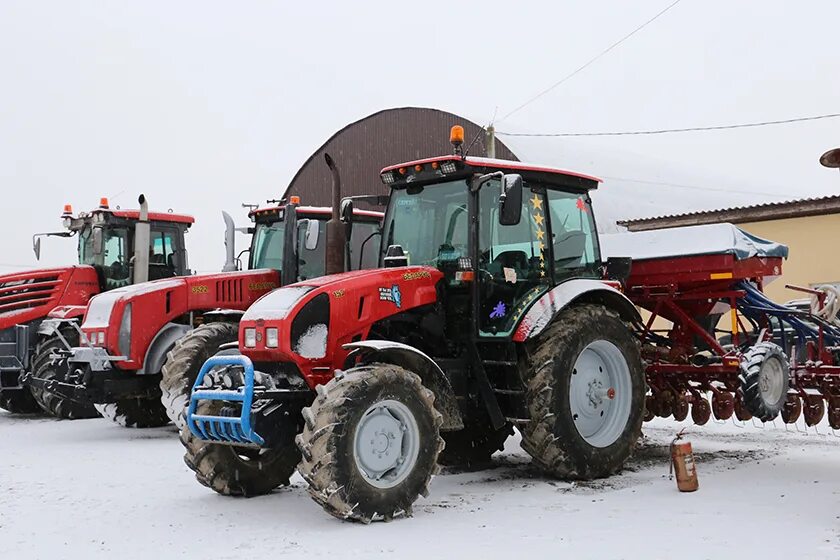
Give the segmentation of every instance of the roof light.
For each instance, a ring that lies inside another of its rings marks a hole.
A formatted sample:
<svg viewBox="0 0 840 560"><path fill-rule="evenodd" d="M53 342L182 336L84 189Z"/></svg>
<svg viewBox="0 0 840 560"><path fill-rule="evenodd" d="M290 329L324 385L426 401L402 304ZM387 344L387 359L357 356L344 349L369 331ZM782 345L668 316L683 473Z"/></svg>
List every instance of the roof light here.
<svg viewBox="0 0 840 560"><path fill-rule="evenodd" d="M62 216L68 216L72 215L73 211L72 206L71 204L65 204L64 207Z"/></svg>
<svg viewBox="0 0 840 560"><path fill-rule="evenodd" d="M388 184L392 184L396 181L394 177L393 172L389 171L381 174L381 176L383 183Z"/></svg>
<svg viewBox="0 0 840 560"><path fill-rule="evenodd" d="M299 205L300 203L300 196L295 195L291 195L289 199L289 203L293 205Z"/></svg>
<svg viewBox="0 0 840 560"><path fill-rule="evenodd" d="M450 134L450 142L454 147L458 148L463 144L464 140L464 128L459 125L455 125L451 127Z"/></svg>
<svg viewBox="0 0 840 560"><path fill-rule="evenodd" d="M421 172L423 169L423 165L419 164L416 164L414 168L416 172Z"/></svg>
<svg viewBox="0 0 840 560"><path fill-rule="evenodd" d="M399 174L401 175L405 175L406 173L406 168L402 167L398 169Z"/></svg>
<svg viewBox="0 0 840 560"><path fill-rule="evenodd" d="M101 197L99 207L103 209L108 209L109 207L109 202L107 197Z"/></svg>
<svg viewBox="0 0 840 560"><path fill-rule="evenodd" d="M433 170L437 170L440 166L440 165L437 161L431 163L431 166Z"/></svg>

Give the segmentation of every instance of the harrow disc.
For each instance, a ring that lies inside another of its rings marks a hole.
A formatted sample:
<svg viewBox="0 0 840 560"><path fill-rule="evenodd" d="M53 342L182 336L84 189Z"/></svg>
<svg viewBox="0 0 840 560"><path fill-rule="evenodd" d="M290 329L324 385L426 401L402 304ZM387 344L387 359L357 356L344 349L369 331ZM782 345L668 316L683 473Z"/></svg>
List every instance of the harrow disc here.
<svg viewBox="0 0 840 560"><path fill-rule="evenodd" d="M781 411L782 420L786 423L795 423L799 418L802 412L802 403L800 399L797 395L788 395L785 403Z"/></svg>
<svg viewBox="0 0 840 560"><path fill-rule="evenodd" d="M736 398L734 406L734 413L736 417L739 421L746 421L751 419L752 415L746 407L743 402L741 398Z"/></svg>
<svg viewBox="0 0 840 560"><path fill-rule="evenodd" d="M708 401L703 397L701 396L692 403L691 410L691 414L693 422L698 425L703 425L707 423L711 415L711 408Z"/></svg>
<svg viewBox="0 0 840 560"><path fill-rule="evenodd" d="M735 400L732 394L728 392L721 392L713 395L711 407L715 417L720 420L728 420L733 414L735 407Z"/></svg>
<svg viewBox="0 0 840 560"><path fill-rule="evenodd" d="M828 410L828 418L830 426L835 430L840 429L840 406L832 405Z"/></svg>
<svg viewBox="0 0 840 560"><path fill-rule="evenodd" d="M662 391L654 395L654 410L656 415L665 418L671 416L674 399L673 394L669 391Z"/></svg>
<svg viewBox="0 0 840 560"><path fill-rule="evenodd" d="M647 395L645 399L645 414L643 418L644 422L648 422L652 420L656 415L654 409L654 397L651 395Z"/></svg>
<svg viewBox="0 0 840 560"><path fill-rule="evenodd" d="M686 419L688 415L689 411L689 404L685 397L686 396L678 396L674 401L672 406L672 410L673 418L678 421L682 421Z"/></svg>
<svg viewBox="0 0 840 560"><path fill-rule="evenodd" d="M804 419L807 426L813 426L819 423L823 418L825 414L825 403L821 397L813 397L808 399L803 411L804 415Z"/></svg>

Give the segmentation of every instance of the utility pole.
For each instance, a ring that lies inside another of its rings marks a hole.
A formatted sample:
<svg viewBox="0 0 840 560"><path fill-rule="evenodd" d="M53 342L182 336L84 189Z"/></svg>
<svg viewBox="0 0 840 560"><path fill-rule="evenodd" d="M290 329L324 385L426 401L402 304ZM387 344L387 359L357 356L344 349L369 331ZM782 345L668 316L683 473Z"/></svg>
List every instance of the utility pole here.
<svg viewBox="0 0 840 560"><path fill-rule="evenodd" d="M486 129L486 139L487 137L486 147L487 157L492 158L496 158L495 133L495 128L491 123Z"/></svg>

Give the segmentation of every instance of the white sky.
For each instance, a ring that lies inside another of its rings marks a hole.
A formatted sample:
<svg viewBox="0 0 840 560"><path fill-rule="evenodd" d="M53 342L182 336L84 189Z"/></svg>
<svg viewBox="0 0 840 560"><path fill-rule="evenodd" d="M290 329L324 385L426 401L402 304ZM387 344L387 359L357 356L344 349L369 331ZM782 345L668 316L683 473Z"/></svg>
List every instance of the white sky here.
<svg viewBox="0 0 840 560"><path fill-rule="evenodd" d="M222 2L218 1L54 2L4 0L0 5L0 184L5 197L0 233L5 241L0 271L34 264L29 238L34 231L57 230L62 205L70 201L76 210L91 209L104 194L123 207L134 206L138 193L145 192L153 208L192 212L199 220L189 237L192 267L204 271L219 270L223 261L221 208L232 212L243 225L246 219L238 204L278 197L303 160L339 127L382 108L411 105L441 108L483 123L504 114L571 71L667 5L669 0L513 2ZM685 127L768 120L840 111L840 1L683 0L678 6L579 75L496 127L501 131L595 131ZM553 161L598 175L719 188L719 192L645 185L622 202L629 215L646 215L657 208L700 207L837 193L840 174L821 168L816 160L826 149L840 145L840 119L759 129L643 137L545 140L524 155L550 153ZM42 263L67 263L74 249L62 239L44 242ZM614 180L608 178L600 195L606 197ZM733 190L760 193L752 196L737 195Z"/></svg>

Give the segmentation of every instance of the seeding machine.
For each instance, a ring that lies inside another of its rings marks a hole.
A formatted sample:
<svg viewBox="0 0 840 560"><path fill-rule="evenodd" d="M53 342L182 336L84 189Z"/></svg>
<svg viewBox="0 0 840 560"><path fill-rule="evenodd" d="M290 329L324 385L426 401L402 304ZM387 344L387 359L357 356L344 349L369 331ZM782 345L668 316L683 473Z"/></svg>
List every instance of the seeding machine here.
<svg viewBox="0 0 840 560"><path fill-rule="evenodd" d="M830 427L840 429L840 325L835 321L840 304L836 289L831 286L817 288L786 286L809 295L811 300L782 306L763 295L763 286L780 276L787 247L751 236L729 223L654 231L602 236L608 252L633 257L632 270L624 284L626 295L649 314L646 322L635 329L642 342L649 392L646 400L647 420L657 416L684 420L690 412L694 423L704 425L712 415L719 420L756 418L768 422L780 414L784 422L793 423L802 415L807 426L817 425L823 418L827 407ZM668 326L657 326L663 318Z"/></svg>

